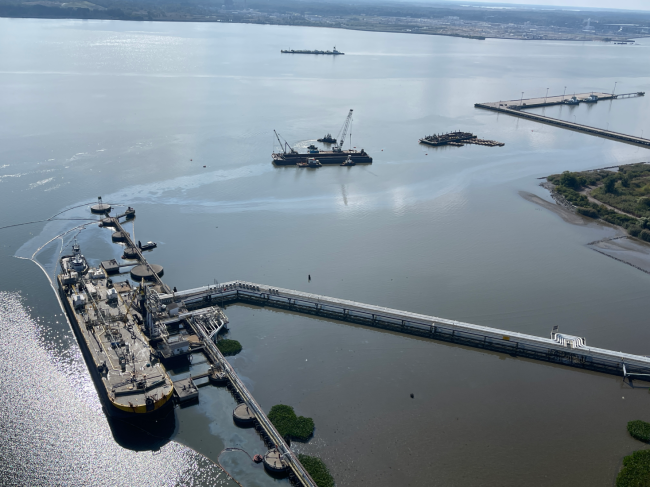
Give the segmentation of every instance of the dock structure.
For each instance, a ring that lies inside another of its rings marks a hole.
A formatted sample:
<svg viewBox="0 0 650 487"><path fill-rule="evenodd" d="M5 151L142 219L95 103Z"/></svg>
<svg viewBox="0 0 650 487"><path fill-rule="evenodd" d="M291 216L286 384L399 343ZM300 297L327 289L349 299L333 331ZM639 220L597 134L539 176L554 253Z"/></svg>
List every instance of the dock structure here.
<svg viewBox="0 0 650 487"><path fill-rule="evenodd" d="M272 307L384 329L508 354L548 362L619 376L630 379L650 381L650 357L635 355L588 346L584 338L560 333L556 325L548 339L536 336L383 307L243 281L233 281L219 285L206 286L174 293L159 295L162 303L182 302L189 309L200 308L216 304L222 305L240 303Z"/></svg>
<svg viewBox="0 0 650 487"><path fill-rule="evenodd" d="M645 92L636 92L617 95L602 93L591 93L566 96L556 96L495 102L476 103L475 107L494 111L517 117L588 134L639 146L650 148L650 139L625 134L558 119L543 115L525 112L525 109L567 104L571 107L580 103L596 103L597 101L644 96ZM575 100L569 103L571 99Z"/></svg>
<svg viewBox="0 0 650 487"><path fill-rule="evenodd" d="M213 340L211 331L203 325L202 320L188 320L193 329L201 339L205 347L205 351L213 365L218 365L225 374L236 395L245 403L249 413L270 439L275 448L279 453L284 466L286 464L303 487L317 487L316 483L302 465L295 454L287 445L284 439L279 433L220 351Z"/></svg>

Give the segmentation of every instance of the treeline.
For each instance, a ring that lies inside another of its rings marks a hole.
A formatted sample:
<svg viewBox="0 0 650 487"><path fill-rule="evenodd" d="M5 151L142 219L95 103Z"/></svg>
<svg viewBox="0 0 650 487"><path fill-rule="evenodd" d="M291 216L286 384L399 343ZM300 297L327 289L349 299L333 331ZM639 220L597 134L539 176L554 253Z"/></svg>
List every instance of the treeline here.
<svg viewBox="0 0 650 487"><path fill-rule="evenodd" d="M387 2L382 3L358 1L350 3L339 0L327 1L271 0L99 0L90 2L107 10L80 7L74 8L26 4L21 0L0 0L0 16L13 17L114 19L125 20L226 20L235 22L247 20L246 16L231 12L237 10L251 9L265 13L277 13L334 17L372 16L387 17L437 19L452 16L468 21L523 25L527 22L536 25L581 29L588 16L597 30L610 29L612 24L632 24L650 27L650 13L617 11L580 11L516 8L499 10L451 5L447 3L423 5L415 3ZM275 18L274 23L296 23Z"/></svg>
<svg viewBox="0 0 650 487"><path fill-rule="evenodd" d="M650 165L641 163L620 167L617 173L605 170L585 172L572 172L566 171L562 174L549 176L547 180L555 185L554 191L559 194L576 207L576 212L589 218L600 219L623 228L632 236L650 242ZM589 187L593 188L590 195L601 203L596 203L591 201L579 191ZM610 208L606 204L626 213L622 214Z"/></svg>

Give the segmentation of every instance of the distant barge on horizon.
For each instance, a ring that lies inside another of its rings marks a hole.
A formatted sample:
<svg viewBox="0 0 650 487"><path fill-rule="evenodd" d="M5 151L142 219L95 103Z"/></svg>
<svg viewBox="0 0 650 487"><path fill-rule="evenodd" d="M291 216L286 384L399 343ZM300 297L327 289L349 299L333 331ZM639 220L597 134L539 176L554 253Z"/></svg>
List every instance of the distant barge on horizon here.
<svg viewBox="0 0 650 487"><path fill-rule="evenodd" d="M281 53L300 54L311 54L334 55L344 55L345 53L338 51L335 46L332 51L310 50L281 50Z"/></svg>

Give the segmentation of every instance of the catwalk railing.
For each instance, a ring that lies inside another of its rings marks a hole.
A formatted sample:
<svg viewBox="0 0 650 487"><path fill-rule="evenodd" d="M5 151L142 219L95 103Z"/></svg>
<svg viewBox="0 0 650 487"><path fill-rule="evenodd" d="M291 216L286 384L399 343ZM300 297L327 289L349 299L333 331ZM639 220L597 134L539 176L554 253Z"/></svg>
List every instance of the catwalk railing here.
<svg viewBox="0 0 650 487"><path fill-rule="evenodd" d="M242 281L234 281L219 285L203 287L160 296L162 303L178 302L183 301L189 308L199 308L216 304L225 305L239 302L271 307L370 326L394 331L513 355L631 378L650 381L650 358L642 356L587 346L584 338L558 333L557 329L547 338L387 308L340 299Z"/></svg>

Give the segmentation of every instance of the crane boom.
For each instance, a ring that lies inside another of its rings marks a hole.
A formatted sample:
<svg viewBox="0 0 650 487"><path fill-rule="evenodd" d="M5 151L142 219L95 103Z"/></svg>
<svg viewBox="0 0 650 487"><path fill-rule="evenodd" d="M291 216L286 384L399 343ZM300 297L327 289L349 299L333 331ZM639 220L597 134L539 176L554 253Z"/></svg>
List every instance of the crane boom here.
<svg viewBox="0 0 650 487"><path fill-rule="evenodd" d="M284 148L283 144L280 139L279 135L274 129L274 133L279 143L281 148L283 148L283 152L287 153L286 152L286 150L284 150Z"/></svg>
<svg viewBox="0 0 650 487"><path fill-rule="evenodd" d="M349 127L351 122L353 111L351 108L350 110L339 135L338 140L338 145L333 148L337 151L342 151Z"/></svg>
<svg viewBox="0 0 650 487"><path fill-rule="evenodd" d="M281 141L281 138L279 134L274 130L275 135L282 149L285 154L288 152L295 153L296 151L283 139ZM286 151L288 147L289 151Z"/></svg>

